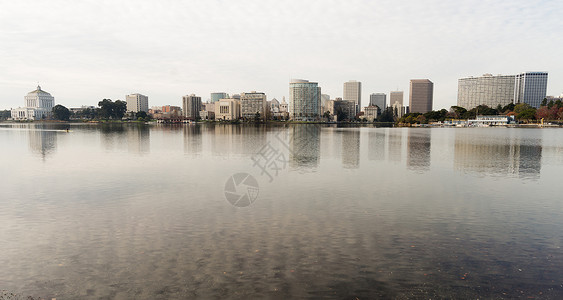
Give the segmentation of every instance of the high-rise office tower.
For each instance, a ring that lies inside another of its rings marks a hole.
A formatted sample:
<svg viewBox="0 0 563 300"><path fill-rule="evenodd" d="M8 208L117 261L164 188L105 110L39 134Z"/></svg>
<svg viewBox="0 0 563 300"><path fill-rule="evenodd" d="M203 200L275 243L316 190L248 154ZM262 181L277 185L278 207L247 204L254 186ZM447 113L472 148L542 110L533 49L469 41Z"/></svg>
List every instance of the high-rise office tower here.
<svg viewBox="0 0 563 300"><path fill-rule="evenodd" d="M221 92L214 92L216 93L211 93L211 103L217 102L217 101L221 99L225 99L229 98L229 95L227 93Z"/></svg>
<svg viewBox="0 0 563 300"><path fill-rule="evenodd" d="M424 113L428 112L432 110L433 100L433 84L430 80L426 79L414 79L410 81L410 86L409 107L411 113Z"/></svg>
<svg viewBox="0 0 563 300"><path fill-rule="evenodd" d="M526 103L533 107L538 108L540 107L542 101L546 96L548 73L546 72L527 72L516 75L515 88L515 94L514 98L516 103Z"/></svg>
<svg viewBox="0 0 563 300"><path fill-rule="evenodd" d="M352 81L345 82L343 88L343 100L348 101L354 101L356 105L356 113L359 113L361 106L361 82L356 81L354 80L350 80Z"/></svg>
<svg viewBox="0 0 563 300"><path fill-rule="evenodd" d="M129 94L131 95L126 95L127 109L127 111L132 112L139 112L141 111L148 112L149 107L148 102L148 97L144 95L140 94Z"/></svg>
<svg viewBox="0 0 563 300"><path fill-rule="evenodd" d="M201 97L194 95L196 94L193 94L189 95L183 96L183 111L184 117L194 120L198 119L200 117L200 113L202 106Z"/></svg>
<svg viewBox="0 0 563 300"><path fill-rule="evenodd" d="M387 105L386 100L386 94L384 93L372 93L370 96L370 103L368 103L372 106L378 106L380 110L380 111L384 111Z"/></svg>
<svg viewBox="0 0 563 300"><path fill-rule="evenodd" d="M391 91L390 94L390 98L389 105L392 106L397 102L399 102L402 107L403 103L403 91Z"/></svg>
<svg viewBox="0 0 563 300"><path fill-rule="evenodd" d="M290 119L301 121L315 121L321 116L321 88L319 87L317 82L309 82L308 80L292 79L289 85L289 111Z"/></svg>
<svg viewBox="0 0 563 300"><path fill-rule="evenodd" d="M516 75L500 75L494 76L490 74L485 74L481 77L474 77L462 78L458 80L458 94L457 105L469 110L480 105L486 105L492 108L496 108L498 105L505 106L514 102L515 81Z"/></svg>

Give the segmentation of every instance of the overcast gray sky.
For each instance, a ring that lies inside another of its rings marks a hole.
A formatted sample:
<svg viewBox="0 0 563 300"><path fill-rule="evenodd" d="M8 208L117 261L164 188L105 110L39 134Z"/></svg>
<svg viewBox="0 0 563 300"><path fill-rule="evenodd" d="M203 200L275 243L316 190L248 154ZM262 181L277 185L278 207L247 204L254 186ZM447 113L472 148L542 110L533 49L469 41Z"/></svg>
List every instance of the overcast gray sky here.
<svg viewBox="0 0 563 300"><path fill-rule="evenodd" d="M280 1L215 0L199 1L79 1L69 0L25 1L0 0L0 109L23 106L23 97L39 83L55 97L56 103L71 107L96 104L102 98L121 99L128 93L141 93L149 96L149 105L180 105L182 95L194 93L207 100L210 92L223 91L231 94L254 90L265 92L269 99L287 97L289 78L301 78L319 82L323 92L334 98L342 96L343 82L354 79L363 83L362 103L366 103L370 93L404 90L408 102L409 79L428 78L434 82L434 109L447 108L456 104L457 78L484 74L513 74L524 71L549 71L548 95L563 94L563 1L532 1L528 0L496 1L393 0L375 1L354 0Z"/></svg>

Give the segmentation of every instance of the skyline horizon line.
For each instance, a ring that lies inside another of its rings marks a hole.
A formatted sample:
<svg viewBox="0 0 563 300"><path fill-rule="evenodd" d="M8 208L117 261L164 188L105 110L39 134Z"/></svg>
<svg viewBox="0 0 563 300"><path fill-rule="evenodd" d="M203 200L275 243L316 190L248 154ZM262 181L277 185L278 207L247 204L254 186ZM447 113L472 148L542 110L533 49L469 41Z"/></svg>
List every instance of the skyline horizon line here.
<svg viewBox="0 0 563 300"><path fill-rule="evenodd" d="M371 92L367 92L368 97L364 98L369 100L369 96L382 93L388 96L392 92L401 92L406 93L404 100L409 100L410 93L409 89L396 89L383 92L379 91ZM324 93L322 90L323 86L320 86L320 81L311 81L308 79L302 79L305 77L293 77L289 79L288 84L291 84L293 80L305 80L317 83L321 89L321 94L328 95L330 100L335 100L338 98L344 98L342 90L342 95L336 96L332 96L335 94ZM127 95L136 94L141 94L147 96L151 93L141 92L132 92L127 94L125 94L121 100L120 97L104 97L96 101L96 103L105 99L119 100L126 101L125 99ZM229 95L235 95L243 93L249 93L244 91L231 93L229 92L215 90L207 93L210 97L206 97L205 103L211 103L211 94L216 93L226 93ZM493 73L484 73L480 76L470 76L457 78L457 80L469 78L474 78L485 77L488 75L493 76L510 76L513 74L506 74L498 73L497 75L493 75ZM549 83L546 88L546 97L559 97L563 96L563 91L558 95L555 93L548 93L549 87ZM79 105L74 104L64 104L65 107L74 108L85 106L97 106L83 103ZM532 73L545 73L549 74L549 71L528 71L516 73L517 74ZM157 104L151 106L158 106L175 105L172 103L165 103L160 100ZM353 79L342 82L342 85L347 82L358 82L363 85L364 81ZM0 110L10 110L16 108L26 107L24 106L8 107L0 108ZM430 80L430 77L424 78L419 77L415 78L409 79L409 83L412 80ZM268 93L264 90L264 91L257 89L252 89L251 92L263 92L267 97ZM181 97L192 94L198 95L193 92L188 92L187 94L180 96L179 101L181 105ZM458 98L456 96L456 103L446 107L457 106ZM289 98L289 93L280 97L281 98ZM273 99L279 100L277 96L273 96L269 101ZM433 100L432 109L435 110L434 104L437 102ZM40 81L36 81L38 87L41 86ZM63 105L64 101L57 103ZM431 82L435 85L434 81ZM549 81L549 75L548 77L548 83ZM23 97L25 100L25 94Z"/></svg>

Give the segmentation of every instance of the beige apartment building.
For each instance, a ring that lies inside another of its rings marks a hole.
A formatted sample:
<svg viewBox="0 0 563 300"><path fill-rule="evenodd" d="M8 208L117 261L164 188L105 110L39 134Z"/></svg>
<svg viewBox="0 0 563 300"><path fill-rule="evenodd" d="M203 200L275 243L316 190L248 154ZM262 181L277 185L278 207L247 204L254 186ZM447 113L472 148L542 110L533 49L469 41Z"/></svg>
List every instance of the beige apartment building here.
<svg viewBox="0 0 563 300"><path fill-rule="evenodd" d="M249 93L241 93L240 97L241 113L242 118L255 118L256 114L259 113L261 118L264 118L265 116L267 100L265 93L253 91Z"/></svg>

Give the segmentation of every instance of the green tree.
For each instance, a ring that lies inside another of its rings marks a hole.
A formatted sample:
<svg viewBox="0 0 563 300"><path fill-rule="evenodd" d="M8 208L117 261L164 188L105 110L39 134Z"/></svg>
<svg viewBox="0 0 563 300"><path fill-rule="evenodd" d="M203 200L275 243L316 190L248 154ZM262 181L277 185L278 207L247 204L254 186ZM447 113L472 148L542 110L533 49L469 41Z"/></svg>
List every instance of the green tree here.
<svg viewBox="0 0 563 300"><path fill-rule="evenodd" d="M135 116L138 120L140 118L142 119L146 119L148 115L147 114L146 112L142 111L138 112L135 115Z"/></svg>
<svg viewBox="0 0 563 300"><path fill-rule="evenodd" d="M518 113L517 112L516 119L523 121L527 121L535 119L536 111L536 109L534 108L528 108Z"/></svg>
<svg viewBox="0 0 563 300"><path fill-rule="evenodd" d="M394 115L393 108L391 107L387 107L381 114L377 119L380 122L394 122Z"/></svg>
<svg viewBox="0 0 563 300"><path fill-rule="evenodd" d="M127 109L127 105L125 101L117 100L114 102L110 99L104 99L97 104L100 108L100 117L106 119L122 119Z"/></svg>
<svg viewBox="0 0 563 300"><path fill-rule="evenodd" d="M68 121L70 117L71 113L70 113L69 109L64 106L59 104L59 105L54 106L52 110L53 115L56 120Z"/></svg>
<svg viewBox="0 0 563 300"><path fill-rule="evenodd" d="M11 117L11 111L9 110L3 110L1 111L0 112L0 120L5 120Z"/></svg>

